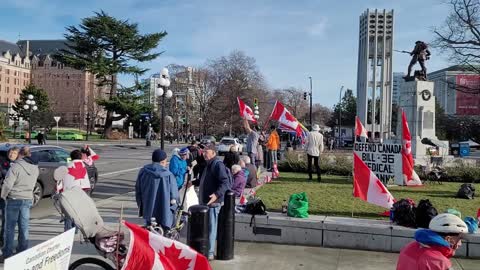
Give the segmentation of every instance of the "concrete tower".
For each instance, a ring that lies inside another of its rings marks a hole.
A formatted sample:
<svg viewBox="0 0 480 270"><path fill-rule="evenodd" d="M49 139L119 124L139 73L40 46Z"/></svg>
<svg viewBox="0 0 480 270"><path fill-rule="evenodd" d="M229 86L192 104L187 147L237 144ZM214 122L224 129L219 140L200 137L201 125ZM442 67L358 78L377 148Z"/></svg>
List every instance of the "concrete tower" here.
<svg viewBox="0 0 480 270"><path fill-rule="evenodd" d="M391 132L392 80L393 24L394 24L393 11L379 10L368 10L360 16L359 33L359 46L357 84L357 114L372 138L381 139L388 139Z"/></svg>

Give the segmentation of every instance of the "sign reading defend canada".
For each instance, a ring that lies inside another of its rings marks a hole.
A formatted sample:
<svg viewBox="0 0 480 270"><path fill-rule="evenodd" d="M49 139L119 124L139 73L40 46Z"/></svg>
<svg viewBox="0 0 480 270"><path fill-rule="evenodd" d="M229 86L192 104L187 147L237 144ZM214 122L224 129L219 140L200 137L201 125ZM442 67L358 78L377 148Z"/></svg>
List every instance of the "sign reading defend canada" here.
<svg viewBox="0 0 480 270"><path fill-rule="evenodd" d="M354 145L354 151L365 163L371 170L384 184L388 184L389 180L393 178L395 183L403 183L402 166L402 154L401 156L402 144L376 143L366 143L356 142Z"/></svg>
<svg viewBox="0 0 480 270"><path fill-rule="evenodd" d="M75 232L74 228L49 240L39 244L27 250L5 260L5 270L68 270Z"/></svg>

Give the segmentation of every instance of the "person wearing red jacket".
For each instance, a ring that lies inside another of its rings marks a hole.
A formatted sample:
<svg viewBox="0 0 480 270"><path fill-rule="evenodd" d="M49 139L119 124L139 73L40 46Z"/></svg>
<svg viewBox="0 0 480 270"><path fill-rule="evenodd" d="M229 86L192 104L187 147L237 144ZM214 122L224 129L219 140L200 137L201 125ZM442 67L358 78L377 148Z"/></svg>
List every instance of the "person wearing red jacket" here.
<svg viewBox="0 0 480 270"><path fill-rule="evenodd" d="M452 265L450 259L461 245L462 235L468 232L467 225L458 217L452 214L445 213L435 216L430 222L429 229L420 229L415 232L415 242L410 243L401 250L397 264L397 270L409 270L413 269L420 270L446 270L451 269Z"/></svg>

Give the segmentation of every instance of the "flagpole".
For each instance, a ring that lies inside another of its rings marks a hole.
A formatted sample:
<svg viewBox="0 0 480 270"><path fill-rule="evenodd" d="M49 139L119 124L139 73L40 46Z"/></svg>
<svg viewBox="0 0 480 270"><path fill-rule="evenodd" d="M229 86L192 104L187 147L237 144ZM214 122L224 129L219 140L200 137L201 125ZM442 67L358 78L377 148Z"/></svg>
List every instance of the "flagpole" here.
<svg viewBox="0 0 480 270"><path fill-rule="evenodd" d="M353 219L354 215L354 208L355 198L354 196L352 202L351 216Z"/></svg>
<svg viewBox="0 0 480 270"><path fill-rule="evenodd" d="M117 236L116 252L115 256L116 260L116 265L117 269L120 269L119 260L118 261L119 248L120 242L121 226L123 219L123 215L124 205L122 202L121 207L119 221Z"/></svg>

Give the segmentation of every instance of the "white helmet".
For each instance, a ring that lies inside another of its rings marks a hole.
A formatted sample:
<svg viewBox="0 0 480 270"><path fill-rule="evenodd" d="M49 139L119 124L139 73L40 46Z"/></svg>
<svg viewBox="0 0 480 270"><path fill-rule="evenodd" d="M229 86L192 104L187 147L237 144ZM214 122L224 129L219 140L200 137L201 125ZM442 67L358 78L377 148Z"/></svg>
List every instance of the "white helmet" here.
<svg viewBox="0 0 480 270"><path fill-rule="evenodd" d="M452 214L447 213L443 213L436 216L430 221L429 225L429 229L436 232L445 233L467 233L468 231L467 225L459 217Z"/></svg>

